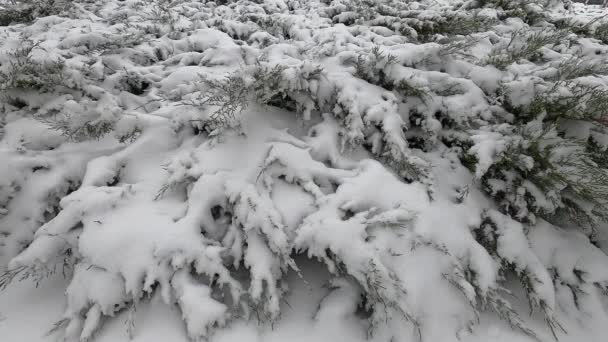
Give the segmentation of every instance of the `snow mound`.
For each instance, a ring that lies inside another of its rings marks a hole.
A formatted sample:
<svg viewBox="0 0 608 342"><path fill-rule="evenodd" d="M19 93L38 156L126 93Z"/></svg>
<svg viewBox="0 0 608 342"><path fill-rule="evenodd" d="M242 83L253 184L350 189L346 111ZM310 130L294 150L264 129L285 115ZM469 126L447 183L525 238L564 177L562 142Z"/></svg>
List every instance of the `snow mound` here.
<svg viewBox="0 0 608 342"><path fill-rule="evenodd" d="M145 0L53 1L43 4L23 0L0 7L0 175L0 289L30 277L38 284L59 271L67 278L65 311L52 332L67 341L93 340L106 319L134 309L153 295L180 311L188 338L203 341L236 321L253 320L271 326L281 321L291 290L309 282L303 268L313 266L327 277L327 290L314 313L315 321L342 319L365 329L368 338L386 341L475 341L477 329L495 314L514 330L513 339L577 338L581 331L600 336L608 322L606 307L608 232L608 142L606 109L608 105L608 20L573 15L568 1L483 1L313 0L233 1ZM531 314L521 307L521 299L529 302Z"/></svg>

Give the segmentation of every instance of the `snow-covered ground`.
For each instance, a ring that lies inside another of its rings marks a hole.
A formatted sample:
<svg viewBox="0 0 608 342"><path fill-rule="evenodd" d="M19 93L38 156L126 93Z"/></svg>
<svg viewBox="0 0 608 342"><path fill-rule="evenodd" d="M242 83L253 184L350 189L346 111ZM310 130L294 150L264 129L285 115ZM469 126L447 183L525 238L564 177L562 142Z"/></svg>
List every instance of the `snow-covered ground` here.
<svg viewBox="0 0 608 342"><path fill-rule="evenodd" d="M608 15L608 8L604 8L600 5L585 5L584 3L576 2L572 2L572 9L576 16L587 19L600 17L603 16Z"/></svg>
<svg viewBox="0 0 608 342"><path fill-rule="evenodd" d="M603 342L608 332L608 229L601 219L608 190L603 160L580 145L592 140L603 154L608 143L604 112L607 95L606 44L577 25L602 14L575 4L577 20L570 22L559 0L528 4L508 11L491 7L473 10L474 2L442 1L275 0L249 1L90 0L65 3L60 0L53 7L6 14L0 33L0 270L0 341L180 342L209 339L214 342L350 341L355 342L529 342L534 341ZM554 121L545 106L572 115ZM588 225L556 216L562 209ZM39 13L46 15L30 22L22 18ZM561 96L570 99L566 104L550 102Z"/></svg>
<svg viewBox="0 0 608 342"><path fill-rule="evenodd" d="M238 320L219 330L210 340L214 342L332 342L342 340L353 342L381 342L381 338L368 338L361 318L352 314L346 302L341 302L338 297L333 298L335 304L330 309L318 312L318 305L329 292L325 286L328 278L327 274L319 273L320 267L304 260L302 270L307 283L302 282L293 272L289 277L291 292L282 305L283 314L280 320L272 326L251 321ZM46 280L37 288L30 282L17 283L10 286L0 297L0 307L3 319L0 323L0 333L4 342L48 342L55 341L56 337L48 334L61 315L64 308L63 292L68 282L58 274ZM179 310L165 305L158 293L138 304L134 317L134 323L131 334L129 330L129 312L124 312L107 321L96 337L95 342L190 342L186 334ZM536 340L515 331L503 321L491 314L482 316L482 321L475 329L474 333L462 338L464 342L532 342ZM604 342L606 337L600 332L605 332L602 326L589 325L589 321L563 320L568 325L569 334L560 336L560 342ZM540 317L533 325L538 329L543 329L544 324ZM527 304L519 303L524 310Z"/></svg>

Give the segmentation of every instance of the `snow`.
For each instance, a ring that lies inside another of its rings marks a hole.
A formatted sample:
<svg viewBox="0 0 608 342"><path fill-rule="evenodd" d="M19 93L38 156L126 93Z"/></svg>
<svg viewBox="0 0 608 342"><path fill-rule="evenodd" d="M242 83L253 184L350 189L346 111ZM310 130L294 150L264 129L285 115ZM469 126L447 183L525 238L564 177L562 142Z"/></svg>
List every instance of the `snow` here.
<svg viewBox="0 0 608 342"><path fill-rule="evenodd" d="M183 318L186 324L188 335L193 339L197 339L207 336L210 328L214 325L224 325L226 317L226 307L225 305L210 298L211 291L209 287L198 283L187 274L187 271L182 270L172 278L172 285L176 291L176 297L182 312Z"/></svg>
<svg viewBox="0 0 608 342"><path fill-rule="evenodd" d="M292 272L288 277L291 293L282 304L283 313L280 320L272 327L254 322L238 321L218 330L212 337L212 341L222 342L245 341L264 341L275 342L287 340L302 341L334 341L339 338L357 342L368 341L366 331L363 327L361 317L353 314L351 298L357 298L359 290L344 280L335 280L331 283L335 289L330 292L326 284L327 274L320 271L316 264L308 261L300 263L306 283L299 281L299 276ZM33 342L54 341L54 336L45 336L61 315L63 308L62 293L67 281L58 273L44 282L37 288L27 281L11 285L0 298L0 306L4 319L0 323L0 332L11 341L18 341L22 339ZM127 331L128 312L119 313L116 318L105 322L104 326L95 336L94 341L107 342L127 341L144 342L166 341L189 342L185 327L177 307L167 306L158 294L139 303L135 312L134 333L131 340ZM490 341L501 342L529 342L533 340L516 332L491 314L481 316L481 323L475 330L474 334L463 335L462 340L474 342ZM603 337L590 335L587 331L593 327L601 329L603 322L592 322L588 320L584 325L588 329L584 329L577 323L570 327L568 335L560 336L560 341L581 341L602 342ZM8 308L20 308L8 314ZM378 336L371 341L380 341L382 337ZM525 308L526 303L519 303Z"/></svg>
<svg viewBox="0 0 608 342"><path fill-rule="evenodd" d="M608 256L601 242L608 237L600 210L606 208L605 166L583 148L590 137L605 146L602 106L592 95L578 96L576 86L606 87L605 71L563 79L559 71L577 56L592 65L605 65L605 45L587 32L564 35L546 20L571 19L599 30L601 10L576 4L568 13L558 0L522 5L521 12L491 5L474 11L475 1L429 0L413 1L288 0L207 2L151 0L137 1L81 1L29 22L0 27L0 332L7 341L285 341L517 341L550 340L554 334L562 341L604 341L608 320ZM475 11L492 24L462 35L440 30ZM562 212L590 217L592 228L558 218ZM551 122L563 109L574 116ZM586 100L571 107L556 100ZM540 46L529 43L542 38Z"/></svg>
<svg viewBox="0 0 608 342"><path fill-rule="evenodd" d="M573 2L571 5L572 9L576 16L585 19L591 19L608 14L608 10L599 5L587 5L581 2Z"/></svg>

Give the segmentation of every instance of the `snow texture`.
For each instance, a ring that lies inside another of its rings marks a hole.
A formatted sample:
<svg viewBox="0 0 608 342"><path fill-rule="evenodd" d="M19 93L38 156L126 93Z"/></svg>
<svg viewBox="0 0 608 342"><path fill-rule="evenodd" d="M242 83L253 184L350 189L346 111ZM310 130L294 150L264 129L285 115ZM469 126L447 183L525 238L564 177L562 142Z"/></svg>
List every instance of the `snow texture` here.
<svg viewBox="0 0 608 342"><path fill-rule="evenodd" d="M524 341L604 341L608 324L608 156L608 68L608 23L594 9L565 1L339 0L192 1L188 0L56 0L41 4L29 0L0 2L0 290L0 334L10 341L254 341ZM37 334L23 325L26 320L50 334Z"/></svg>

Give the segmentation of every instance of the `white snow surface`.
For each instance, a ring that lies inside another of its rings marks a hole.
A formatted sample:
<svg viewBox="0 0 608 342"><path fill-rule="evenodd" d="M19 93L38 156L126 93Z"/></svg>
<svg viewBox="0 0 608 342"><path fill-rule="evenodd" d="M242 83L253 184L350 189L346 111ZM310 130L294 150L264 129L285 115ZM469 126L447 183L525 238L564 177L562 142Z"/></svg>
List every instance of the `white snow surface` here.
<svg viewBox="0 0 608 342"><path fill-rule="evenodd" d="M599 17L604 16L608 14L608 8L603 7L600 5L590 5L583 2L572 2L571 7L576 16L587 19L593 19Z"/></svg>
<svg viewBox="0 0 608 342"><path fill-rule="evenodd" d="M534 63L523 61L503 70L474 63L508 42L514 30L525 25L519 18L498 24L495 33L478 33L470 55L447 56L440 42L418 43L395 29L366 22L344 1L294 1L230 2L103 0L77 2L65 13L38 18L31 23L0 26L0 70L6 72L17 58L10 53L30 45L29 61L65 63L52 88L4 87L0 123L0 269L21 272L0 294L0 341L67 341L124 342L197 341L381 341L484 342L551 341L555 332L560 342L604 341L608 332L608 255L574 227L559 227L540 218L524 224L502 213L478 181L508 148L523 143L508 123L494 123L502 114L485 94L501 87L524 105L532 100L519 92L535 69ZM460 163L457 152L440 142L450 134L434 113L470 128L471 153L476 159L473 172ZM209 101L209 91L226 80L235 80L232 90L245 89L243 109L218 120L221 101ZM454 1L397 2L430 18L452 9ZM385 74L434 96L416 97L379 87ZM557 208L551 197L526 183L521 186L547 211ZM592 57L606 45L583 37L580 54ZM252 101L262 87L280 89L279 96L261 104ZM495 251L482 246L478 236L485 229L493 232ZM80 135L107 123L112 131L94 138ZM426 135L426 151L411 146L415 135ZM355 62L361 56L369 74L359 74ZM587 20L591 12L575 6L581 18ZM548 48L544 57L567 58ZM546 320L564 327L550 332ZM507 307L512 322L498 316ZM562 55L574 53L564 42ZM479 15L497 17L491 8ZM492 130L474 125L482 121Z"/></svg>

